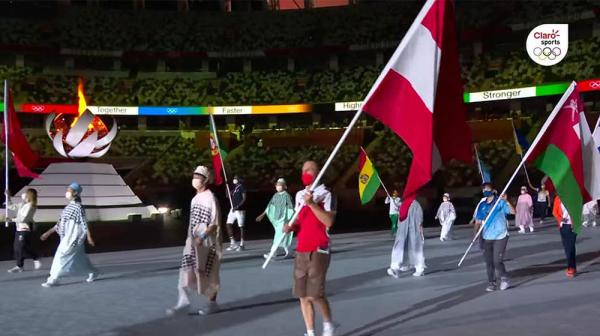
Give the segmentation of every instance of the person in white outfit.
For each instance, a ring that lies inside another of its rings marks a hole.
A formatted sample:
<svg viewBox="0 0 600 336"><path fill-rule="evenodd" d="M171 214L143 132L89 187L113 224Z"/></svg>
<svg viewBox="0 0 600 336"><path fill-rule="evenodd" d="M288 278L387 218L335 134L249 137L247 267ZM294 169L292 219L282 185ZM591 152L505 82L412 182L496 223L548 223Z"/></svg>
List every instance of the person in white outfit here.
<svg viewBox="0 0 600 336"><path fill-rule="evenodd" d="M440 239L442 242L451 239L451 229L453 224L456 219L456 212L454 207L450 200L450 196L448 193L444 193L443 197L443 201L438 209L437 214L435 218L439 220L442 227L440 235Z"/></svg>
<svg viewBox="0 0 600 336"><path fill-rule="evenodd" d="M589 202L584 204L583 209L583 220L582 225L586 227L590 226L591 225L594 227L598 226L596 220L598 212L597 200L593 200Z"/></svg>
<svg viewBox="0 0 600 336"><path fill-rule="evenodd" d="M399 223L399 225L392 251L390 268L387 269L387 274L395 278L399 277L400 272L407 271L413 267L416 269L412 276L422 276L426 267L423 251L424 242L423 227L423 210L416 199L410 205L407 218Z"/></svg>
<svg viewBox="0 0 600 336"><path fill-rule="evenodd" d="M86 239L91 246L95 245L93 240L89 232L85 211L82 205L80 196L82 192L81 186L74 182L68 186L65 196L69 201L69 204L64 208L56 225L42 235L41 239L46 240L50 234L57 232L60 237L60 242L54 257L49 276L46 282L41 285L44 287L51 287L59 284L59 278L65 275L78 274L88 274L87 282L93 282L97 277L99 272L92 264L85 252L85 245Z"/></svg>

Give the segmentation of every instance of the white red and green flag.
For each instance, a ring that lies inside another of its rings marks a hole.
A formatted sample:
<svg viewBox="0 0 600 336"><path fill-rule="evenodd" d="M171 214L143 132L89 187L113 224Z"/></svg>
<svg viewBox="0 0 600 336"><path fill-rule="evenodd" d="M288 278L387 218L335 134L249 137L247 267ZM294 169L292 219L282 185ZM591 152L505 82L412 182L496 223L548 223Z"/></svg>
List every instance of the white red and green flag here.
<svg viewBox="0 0 600 336"><path fill-rule="evenodd" d="M575 82L573 82L567 90L542 128L527 156L527 162L532 163L550 178L557 194L568 211L573 222L573 228L575 232L580 233L583 204L591 200L600 198L600 156L591 133L583 110L584 106Z"/></svg>
<svg viewBox="0 0 600 336"><path fill-rule="evenodd" d="M428 0L425 4L366 97L362 110L380 121L394 131L411 149L413 157L407 183L403 193L403 201L400 211L400 219L406 218L409 206L415 198L418 191L431 180L433 173L450 160L455 159L472 164L471 131L466 122L463 95L463 87L460 74L453 2L446 0Z"/></svg>
<svg viewBox="0 0 600 336"><path fill-rule="evenodd" d="M374 166L372 162L369 158L365 150L361 147L360 149L359 164L358 168L359 172L358 178L359 194L361 202L363 205L371 201L375 195L377 191L381 185L381 182L377 171Z"/></svg>

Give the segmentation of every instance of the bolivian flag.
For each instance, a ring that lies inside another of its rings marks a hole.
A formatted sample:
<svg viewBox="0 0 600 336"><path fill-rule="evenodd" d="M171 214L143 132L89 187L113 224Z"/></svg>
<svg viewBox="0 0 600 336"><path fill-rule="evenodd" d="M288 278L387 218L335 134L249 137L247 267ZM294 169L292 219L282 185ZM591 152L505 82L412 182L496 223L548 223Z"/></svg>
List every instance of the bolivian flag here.
<svg viewBox="0 0 600 336"><path fill-rule="evenodd" d="M360 198L363 205L371 201L381 184L377 171L368 157L364 149L361 147L360 151L359 164L359 173L358 177L359 193Z"/></svg>

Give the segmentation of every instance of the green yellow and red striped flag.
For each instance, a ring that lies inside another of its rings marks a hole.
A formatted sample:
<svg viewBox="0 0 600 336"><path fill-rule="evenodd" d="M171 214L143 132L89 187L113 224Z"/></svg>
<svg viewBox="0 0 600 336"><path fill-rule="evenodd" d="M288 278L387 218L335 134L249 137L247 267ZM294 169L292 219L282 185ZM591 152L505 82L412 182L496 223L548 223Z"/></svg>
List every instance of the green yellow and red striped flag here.
<svg viewBox="0 0 600 336"><path fill-rule="evenodd" d="M359 194L361 201L363 205L367 203L372 200L381 184L381 182L377 172L372 162L368 157L366 151L361 146L360 150L359 163L359 171L358 180Z"/></svg>

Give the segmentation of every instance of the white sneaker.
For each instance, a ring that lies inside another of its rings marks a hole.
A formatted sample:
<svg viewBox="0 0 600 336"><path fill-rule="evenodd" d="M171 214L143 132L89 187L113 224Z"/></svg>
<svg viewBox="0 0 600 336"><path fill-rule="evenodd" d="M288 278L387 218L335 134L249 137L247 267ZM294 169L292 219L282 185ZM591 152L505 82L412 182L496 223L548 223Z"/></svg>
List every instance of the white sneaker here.
<svg viewBox="0 0 600 336"><path fill-rule="evenodd" d="M589 226L587 225L589 225L587 221L583 221L585 222L582 222L582 226L587 227Z"/></svg>
<svg viewBox="0 0 600 336"><path fill-rule="evenodd" d="M424 270L416 270L415 273L411 274L415 277L420 277L424 275Z"/></svg>
<svg viewBox="0 0 600 336"><path fill-rule="evenodd" d="M335 334L335 332L338 326L337 324L333 322L328 322L330 323L324 323L323 327L323 331L322 335L325 336L334 336Z"/></svg>
<svg viewBox="0 0 600 336"><path fill-rule="evenodd" d="M440 236L440 241L443 242L446 240L445 238L441 237Z"/></svg>
<svg viewBox="0 0 600 336"><path fill-rule="evenodd" d="M182 305L177 305L171 308L168 308L166 311L166 315L169 316L173 316L180 312L184 311L185 309L189 308L190 305L189 304L186 304Z"/></svg>
<svg viewBox="0 0 600 336"><path fill-rule="evenodd" d="M598 224L594 221L592 225L594 227L598 226L596 225Z"/></svg>
<svg viewBox="0 0 600 336"><path fill-rule="evenodd" d="M397 279L398 277L399 279L399 275L398 270L396 270L392 268L388 268L387 271L387 273L388 275L393 277Z"/></svg>
<svg viewBox="0 0 600 336"><path fill-rule="evenodd" d="M58 285L58 279L48 278L46 282L41 285L42 287L49 288Z"/></svg>
<svg viewBox="0 0 600 336"><path fill-rule="evenodd" d="M534 228L535 227L530 227L530 233L533 233L535 231Z"/></svg>
<svg viewBox="0 0 600 336"><path fill-rule="evenodd" d="M42 267L42 263L38 260L34 260L33 262L34 268L34 270L38 270Z"/></svg>
<svg viewBox="0 0 600 336"><path fill-rule="evenodd" d="M95 272L88 274L88 279L87 277L86 282L90 283L95 281L98 277L98 273L93 273Z"/></svg>
<svg viewBox="0 0 600 336"><path fill-rule="evenodd" d="M20 266L16 266L12 268L7 271L9 273L18 273L23 272L23 268L19 267Z"/></svg>
<svg viewBox="0 0 600 336"><path fill-rule="evenodd" d="M410 270L410 267L408 266L401 266L399 269L400 272L405 272Z"/></svg>
<svg viewBox="0 0 600 336"><path fill-rule="evenodd" d="M502 291L506 290L510 288L510 283L509 279L504 278L506 279L501 279L500 290Z"/></svg>
<svg viewBox="0 0 600 336"><path fill-rule="evenodd" d="M237 251L244 251L245 249L244 245L238 245L236 249L234 250Z"/></svg>
<svg viewBox="0 0 600 336"><path fill-rule="evenodd" d="M235 243L231 243L226 249L226 251L233 251L238 249L238 245L234 242Z"/></svg>
<svg viewBox="0 0 600 336"><path fill-rule="evenodd" d="M208 315L216 313L220 310L219 306L216 302L212 302L212 300L206 307L201 309L198 311L199 315Z"/></svg>
<svg viewBox="0 0 600 336"><path fill-rule="evenodd" d="M519 234L523 234L527 232L524 230L526 229L522 228L518 231Z"/></svg>

